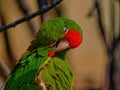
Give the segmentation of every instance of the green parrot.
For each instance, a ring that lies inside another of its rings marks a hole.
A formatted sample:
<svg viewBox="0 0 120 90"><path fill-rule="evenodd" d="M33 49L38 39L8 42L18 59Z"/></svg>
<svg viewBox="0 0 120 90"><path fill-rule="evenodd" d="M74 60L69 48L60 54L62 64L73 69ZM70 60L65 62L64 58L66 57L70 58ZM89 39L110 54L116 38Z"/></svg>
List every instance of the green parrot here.
<svg viewBox="0 0 120 90"><path fill-rule="evenodd" d="M27 50L21 57L21 58L14 68L13 70L8 77L8 78L5 83L4 90L73 90L74 79L74 75L73 71L70 66L69 62L66 60L65 55L66 53L69 49L78 47L81 44L83 35L82 29L72 20L65 18L61 17L57 17L59 18L50 19L44 22L40 27L39 31L36 35L34 39L31 43Z"/></svg>

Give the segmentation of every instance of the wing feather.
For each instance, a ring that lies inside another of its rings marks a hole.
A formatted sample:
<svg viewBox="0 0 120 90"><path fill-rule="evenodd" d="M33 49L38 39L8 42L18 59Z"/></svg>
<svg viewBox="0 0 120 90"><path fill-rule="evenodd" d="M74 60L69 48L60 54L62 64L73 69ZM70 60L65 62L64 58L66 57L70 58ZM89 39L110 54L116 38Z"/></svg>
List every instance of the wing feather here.
<svg viewBox="0 0 120 90"><path fill-rule="evenodd" d="M41 49L39 49L24 56L17 65L10 75L7 81L5 88L5 90L40 90L40 88L38 84L38 82L36 82L36 77L38 77L43 81L47 89L48 90L73 90L73 86L74 76L73 72L68 62L64 57L64 52L61 57L55 56L52 58L48 59L48 55L47 54L48 52L43 49L39 48ZM39 76L38 75L38 70L41 70L39 74Z"/></svg>
<svg viewBox="0 0 120 90"><path fill-rule="evenodd" d="M41 71L40 76L43 80L44 81L46 86L48 89L49 90L73 90L73 86L74 76L73 72L67 60L64 59L64 60L57 57L55 57L51 58L48 62L48 64L45 69Z"/></svg>
<svg viewBox="0 0 120 90"><path fill-rule="evenodd" d="M33 88L31 87L38 88L38 87L37 85L33 85L31 84L34 80L38 70L42 65L48 57L46 56L41 56L40 53L38 55L38 50L35 51L21 58L20 62L15 66L15 68L10 75L7 81L5 88L5 90L21 90L19 89L24 90L35 90L33 89L27 89L28 88ZM21 89L23 88L27 88L25 89Z"/></svg>

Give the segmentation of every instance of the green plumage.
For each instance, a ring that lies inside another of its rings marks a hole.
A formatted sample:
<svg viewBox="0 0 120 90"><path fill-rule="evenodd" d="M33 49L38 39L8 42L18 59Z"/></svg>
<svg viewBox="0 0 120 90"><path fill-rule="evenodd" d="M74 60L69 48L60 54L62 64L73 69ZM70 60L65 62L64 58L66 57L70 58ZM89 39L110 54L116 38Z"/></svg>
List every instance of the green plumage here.
<svg viewBox="0 0 120 90"><path fill-rule="evenodd" d="M14 68L14 69L9 76L6 82L5 89L6 90L73 90L74 75L72 70L68 62L65 58L65 54L67 50L61 51L62 52L57 52L54 57L50 58L49 56L48 58L48 52L52 50L52 48L48 45L52 42L55 42L63 38L65 33L64 34L63 28L66 27L70 28L71 29L77 29L82 34L81 28L73 21L65 18L55 18L57 19L52 19L47 21L42 25L41 26L39 31L35 38L32 42L31 46L29 47L27 52L22 56L19 62ZM43 81L46 88L47 89L42 89L42 86L39 85L38 78L43 80L41 81Z"/></svg>
<svg viewBox="0 0 120 90"><path fill-rule="evenodd" d="M72 72L70 67L67 61L61 52L58 54L62 57L60 58L59 58L56 56L48 60L48 53L47 48L39 48L35 50L34 50L30 53L22 58L21 59L18 65L16 66L14 71L12 72L7 81L5 90L41 90L39 86L38 85L36 78L38 69L42 68L42 65L46 62L48 64L45 69L41 70L40 75L39 75L44 81L46 85L46 87L50 88L52 88L48 90L66 90L67 88L71 88L68 90L72 90L73 89L69 86L73 83L72 79L74 78L73 76L73 72Z"/></svg>
<svg viewBox="0 0 120 90"><path fill-rule="evenodd" d="M61 17L59 18L51 19L43 23L40 28L38 33L37 34L35 38L35 40L33 40L31 46L30 45L29 50L31 50L41 46L41 47L47 45L48 45L52 42L55 42L59 40L64 37L65 33L63 30L64 27L66 27L70 29L77 29L81 34L81 35L83 34L82 30L79 25L75 24L77 23L72 20L65 18Z"/></svg>

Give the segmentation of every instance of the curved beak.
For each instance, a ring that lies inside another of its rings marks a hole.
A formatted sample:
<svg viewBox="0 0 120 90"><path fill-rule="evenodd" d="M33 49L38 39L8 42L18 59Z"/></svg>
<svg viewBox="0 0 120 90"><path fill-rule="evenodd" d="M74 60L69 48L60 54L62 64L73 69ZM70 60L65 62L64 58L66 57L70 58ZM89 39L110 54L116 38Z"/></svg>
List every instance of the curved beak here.
<svg viewBox="0 0 120 90"><path fill-rule="evenodd" d="M69 41L67 39L63 39L58 42L50 44L51 47L53 47L53 51L56 52L62 51L66 49L70 48Z"/></svg>
<svg viewBox="0 0 120 90"><path fill-rule="evenodd" d="M64 50L68 48L74 48L78 47L81 43L82 41L82 37L80 33L76 30L69 30L65 35L63 39L53 44L50 45L53 47L53 51L56 52Z"/></svg>

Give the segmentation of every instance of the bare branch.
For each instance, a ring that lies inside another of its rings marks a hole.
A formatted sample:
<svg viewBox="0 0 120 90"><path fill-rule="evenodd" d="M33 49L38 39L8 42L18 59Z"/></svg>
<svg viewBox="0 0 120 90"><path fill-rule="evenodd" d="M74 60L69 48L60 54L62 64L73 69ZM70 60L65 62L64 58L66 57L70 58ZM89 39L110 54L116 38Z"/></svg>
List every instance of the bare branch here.
<svg viewBox="0 0 120 90"><path fill-rule="evenodd" d="M120 35L118 38L113 41L113 49L117 49L117 48L120 43Z"/></svg>
<svg viewBox="0 0 120 90"><path fill-rule="evenodd" d="M94 11L95 8L97 10L98 18L98 22L100 29L101 34L104 40L104 42L108 51L107 54L108 52L109 63L108 61L107 70L108 74L107 75L108 79L106 79L106 82L110 85L106 86L110 89L108 90L116 90L113 88L116 88L116 83L113 82L116 82L114 78L113 78L116 72L119 72L115 70L115 57L114 54L116 49L117 51L119 44L120 46L120 34L119 35L119 37L118 35L116 39L115 34L115 18L116 14L114 14L114 12L115 8L114 3L115 5L114 0L111 0L111 10L110 15L111 13L111 19L110 17L111 21L111 28L112 28L111 30L113 38L111 41L111 43L108 43L108 39L106 37L107 33L106 35L106 29L105 31L104 25L102 21L102 14L101 7L99 1L101 0L94 0L94 8L92 9L90 14L88 15L91 16ZM120 22L120 18L119 16L119 20L118 24ZM119 1L119 8L120 6L120 0ZM103 87L103 89L105 88L107 87ZM119 29L120 30L120 27L119 25ZM120 13L120 8L119 11Z"/></svg>
<svg viewBox="0 0 120 90"><path fill-rule="evenodd" d="M112 36L113 42L115 39L115 35L116 37L115 32L115 15L116 17L115 12L115 1L114 0L110 0L110 7L111 13L110 11L110 16L111 24L110 22L111 26L110 24L111 28Z"/></svg>
<svg viewBox="0 0 120 90"><path fill-rule="evenodd" d="M23 23L21 22L27 21L39 15L44 13L53 8L61 2L63 0L55 0L49 5L45 5L39 10L31 14L29 14L22 18L17 20L16 21L9 24L5 24L4 26L0 27L0 32L9 28L14 27L18 24Z"/></svg>
<svg viewBox="0 0 120 90"><path fill-rule="evenodd" d="M6 78L10 72L10 70L6 64L0 59L0 70L2 73L2 75L3 73Z"/></svg>
<svg viewBox="0 0 120 90"><path fill-rule="evenodd" d="M94 0L95 8L97 10L98 18L98 22L100 29L101 34L103 38L105 44L108 51L109 53L110 48L107 42L105 31L105 30L102 20L101 8L99 2L99 0Z"/></svg>
<svg viewBox="0 0 120 90"><path fill-rule="evenodd" d="M100 29L104 39L105 39L105 32L104 27L102 23L102 17L100 5L98 1L99 0L95 0L95 6L98 14L98 18Z"/></svg>
<svg viewBox="0 0 120 90"><path fill-rule="evenodd" d="M47 0L38 0L38 3L40 8L46 5L47 5Z"/></svg>

